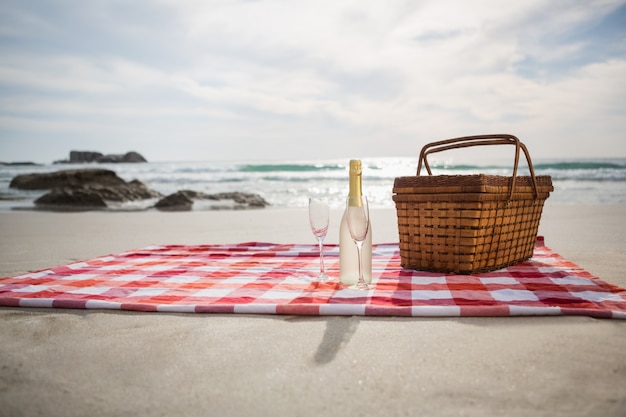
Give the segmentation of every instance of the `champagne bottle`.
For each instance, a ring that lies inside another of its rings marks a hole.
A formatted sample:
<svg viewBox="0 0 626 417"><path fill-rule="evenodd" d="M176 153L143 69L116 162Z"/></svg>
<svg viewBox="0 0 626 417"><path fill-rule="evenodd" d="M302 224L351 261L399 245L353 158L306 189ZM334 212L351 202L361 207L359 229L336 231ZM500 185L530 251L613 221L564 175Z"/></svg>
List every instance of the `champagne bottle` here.
<svg viewBox="0 0 626 417"><path fill-rule="evenodd" d="M358 280L359 269L357 248L350 234L347 222L347 206L340 223L340 280L343 284L350 285L355 284ZM362 169L360 160L350 160L349 179L349 197L356 197L355 202L362 196ZM363 273L365 282L370 283L372 279L372 230L371 224L362 248Z"/></svg>

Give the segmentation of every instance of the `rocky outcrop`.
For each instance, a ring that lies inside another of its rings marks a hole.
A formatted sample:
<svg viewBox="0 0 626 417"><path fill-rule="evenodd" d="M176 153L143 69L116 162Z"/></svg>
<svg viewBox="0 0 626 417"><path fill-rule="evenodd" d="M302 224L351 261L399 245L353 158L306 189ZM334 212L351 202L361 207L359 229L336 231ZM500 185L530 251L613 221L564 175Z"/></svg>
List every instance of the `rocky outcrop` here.
<svg viewBox="0 0 626 417"><path fill-rule="evenodd" d="M103 209L109 207L108 202L123 203L141 200L162 198L152 207L160 210L173 211L187 211L192 209L195 200L203 200L206 209L217 210L263 208L270 204L258 194L234 192L210 194L189 190L182 190L163 198L162 194L149 188L140 181L136 180L126 182L113 171L106 169L81 169L77 170L64 170L46 173L37 173L21 175L14 177L10 184L11 188L30 190L51 190L47 193L34 201L37 208L50 209Z"/></svg>
<svg viewBox="0 0 626 417"><path fill-rule="evenodd" d="M189 190L181 190L162 199L157 202L154 207L160 210L175 211L186 211L191 210L194 200L210 200L220 203L208 206L211 209L237 209L264 208L270 204L262 197L256 194L237 192L210 194Z"/></svg>
<svg viewBox="0 0 626 417"><path fill-rule="evenodd" d="M226 193L222 193L206 195L208 199L217 200L231 200L235 202L239 207L234 208L262 208L268 206L269 204L264 198L259 195L255 194L238 192L230 192Z"/></svg>
<svg viewBox="0 0 626 417"><path fill-rule="evenodd" d="M102 163L143 163L148 162L143 156L136 152L128 152L125 154L104 155L95 162Z"/></svg>
<svg viewBox="0 0 626 417"><path fill-rule="evenodd" d="M125 181L119 177L114 171L105 169L83 169L81 170L64 170L46 173L35 173L19 175L13 178L10 184L10 188L26 190L48 190L57 187L95 184L105 186L117 186L125 184Z"/></svg>
<svg viewBox="0 0 626 417"><path fill-rule="evenodd" d="M97 162L99 159L104 157L103 153L98 152L86 151L70 151L70 157L68 163L82 163Z"/></svg>
<svg viewBox="0 0 626 417"><path fill-rule="evenodd" d="M171 211L191 211L193 203L193 199L188 196L184 191L180 191L173 194L168 195L157 202L154 207L160 210Z"/></svg>
<svg viewBox="0 0 626 417"><path fill-rule="evenodd" d="M161 197L161 194L148 188L145 184L137 180L119 185L102 185L98 184L78 185L71 185L54 188L50 192L35 200L36 206L59 206L90 207L103 208L108 206L106 201L113 202L127 202Z"/></svg>
<svg viewBox="0 0 626 417"><path fill-rule="evenodd" d="M65 186L67 187L55 188L50 192L35 200L35 205L39 207L74 208L82 208L84 209L99 208L103 209L107 207L107 204L103 197L97 193L94 193L92 189L87 189L82 186Z"/></svg>
<svg viewBox="0 0 626 417"><path fill-rule="evenodd" d="M40 165L34 162L26 161L20 162L22 161L18 162L0 162L0 165L5 166L33 166Z"/></svg>
<svg viewBox="0 0 626 417"><path fill-rule="evenodd" d="M131 151L124 154L111 154L105 155L99 152L87 151L74 151L70 151L70 156L68 160L55 161L54 164L69 163L143 163L148 162L142 155L135 151Z"/></svg>
<svg viewBox="0 0 626 417"><path fill-rule="evenodd" d="M127 202L162 197L160 193L150 189L140 181L136 180L126 182L113 171L104 169L87 169L83 170L68 170L46 173L27 174L14 177L10 184L11 188L34 190L52 190L34 201L38 207L107 208L107 202Z"/></svg>

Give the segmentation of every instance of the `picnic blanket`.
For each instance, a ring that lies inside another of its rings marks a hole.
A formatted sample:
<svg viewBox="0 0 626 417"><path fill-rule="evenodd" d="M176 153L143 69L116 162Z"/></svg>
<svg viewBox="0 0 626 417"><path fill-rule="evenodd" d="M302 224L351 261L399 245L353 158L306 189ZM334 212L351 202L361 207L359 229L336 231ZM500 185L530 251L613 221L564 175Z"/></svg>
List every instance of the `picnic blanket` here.
<svg viewBox="0 0 626 417"><path fill-rule="evenodd" d="M626 318L626 290L602 280L545 247L543 238L539 237L532 258L526 262L497 271L471 275L456 275L401 269L397 243L373 245L372 266L374 289L367 291L352 290L339 283L320 283L309 280L319 269L319 255L317 245L282 244L255 242L226 245L177 245L153 246L0 279L0 305L18 307L46 307L166 312L322 315L419 316L516 316L539 315L582 315L601 318ZM325 245L326 271L332 276L338 276L338 245Z"/></svg>

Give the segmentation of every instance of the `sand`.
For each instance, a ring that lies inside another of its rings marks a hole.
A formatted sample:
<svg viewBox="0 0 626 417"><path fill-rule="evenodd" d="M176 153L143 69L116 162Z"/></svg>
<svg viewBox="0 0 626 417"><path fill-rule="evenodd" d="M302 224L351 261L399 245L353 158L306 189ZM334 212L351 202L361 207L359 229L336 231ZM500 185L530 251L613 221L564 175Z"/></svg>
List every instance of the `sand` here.
<svg viewBox="0 0 626 417"><path fill-rule="evenodd" d="M128 415L245 416L268 415L316 416L357 415L392 416L626 416L626 321L571 317L469 318L400 318L166 314L80 310L0 308L0 416L109 416ZM153 244L229 243L251 241L314 243L304 210L275 210L173 213L56 213L22 212L0 213L0 277ZM626 206L583 206L551 205L547 202L540 230L549 247L607 281L626 287ZM397 242L395 210L373 210L374 242ZM336 242L339 211L334 211L328 242Z"/></svg>

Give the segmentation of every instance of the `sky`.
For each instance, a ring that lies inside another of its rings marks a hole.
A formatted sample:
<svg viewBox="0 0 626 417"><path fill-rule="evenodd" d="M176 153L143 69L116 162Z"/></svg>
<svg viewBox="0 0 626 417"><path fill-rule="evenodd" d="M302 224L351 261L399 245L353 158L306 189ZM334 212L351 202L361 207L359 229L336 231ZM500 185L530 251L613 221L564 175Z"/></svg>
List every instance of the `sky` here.
<svg viewBox="0 0 626 417"><path fill-rule="evenodd" d="M244 160L300 160L384 156L418 156L422 146L429 142L466 135L505 133L517 135L536 158L626 157L626 1L598 0L449 1L445 0L132 0L0 0L0 161L30 161L46 163L67 158L71 149L118 154L136 150L150 161Z"/></svg>

